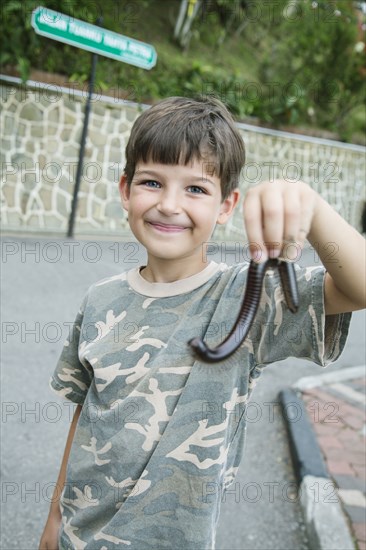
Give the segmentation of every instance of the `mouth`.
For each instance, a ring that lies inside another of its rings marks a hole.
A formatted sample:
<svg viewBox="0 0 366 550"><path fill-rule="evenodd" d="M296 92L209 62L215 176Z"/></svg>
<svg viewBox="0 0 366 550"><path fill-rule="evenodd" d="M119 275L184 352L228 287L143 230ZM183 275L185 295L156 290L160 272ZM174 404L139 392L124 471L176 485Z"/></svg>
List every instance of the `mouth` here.
<svg viewBox="0 0 366 550"><path fill-rule="evenodd" d="M160 232L169 233L178 233L182 232L188 228L184 226L174 225L165 224L152 222L147 222L147 224L154 228L156 230Z"/></svg>

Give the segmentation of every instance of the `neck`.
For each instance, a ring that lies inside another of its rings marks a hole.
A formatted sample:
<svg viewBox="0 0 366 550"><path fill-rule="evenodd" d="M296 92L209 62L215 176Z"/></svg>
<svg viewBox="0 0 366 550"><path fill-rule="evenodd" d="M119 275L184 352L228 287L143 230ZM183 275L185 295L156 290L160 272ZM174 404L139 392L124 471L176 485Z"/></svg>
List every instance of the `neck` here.
<svg viewBox="0 0 366 550"><path fill-rule="evenodd" d="M147 266L141 270L141 276L150 283L169 283L190 277L200 272L208 266L210 262L208 261L204 261L200 257L199 261L192 263L191 259L186 258L182 258L173 262L168 260L164 260L148 259Z"/></svg>

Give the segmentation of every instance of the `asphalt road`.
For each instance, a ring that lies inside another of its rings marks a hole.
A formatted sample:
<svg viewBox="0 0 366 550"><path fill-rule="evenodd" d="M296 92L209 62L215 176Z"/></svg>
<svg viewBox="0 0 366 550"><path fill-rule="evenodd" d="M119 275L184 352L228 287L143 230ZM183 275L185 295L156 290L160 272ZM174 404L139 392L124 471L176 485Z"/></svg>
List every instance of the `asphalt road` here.
<svg viewBox="0 0 366 550"><path fill-rule="evenodd" d="M51 238L24 238L6 236L1 240L2 312L2 366L1 377L2 423L1 471L2 475L2 549L36 550L47 515L54 484L56 480L73 410L72 406L59 400L48 387L48 381L83 296L90 284L102 278L133 267L145 260L145 251L134 242L70 240ZM283 418L277 404L278 392L303 376L321 373L322 369L309 362L290 359L266 368L253 394L247 435L246 454L236 479L225 498L221 498L221 514L216 543L217 550L300 550L309 548L299 506ZM363 364L365 360L365 312L357 312L353 317L349 338L344 352L339 360L329 368L338 369ZM220 249L211 259L231 263L236 260L235 254L230 254L228 246ZM310 250L301 259L300 263L313 264L316 258Z"/></svg>

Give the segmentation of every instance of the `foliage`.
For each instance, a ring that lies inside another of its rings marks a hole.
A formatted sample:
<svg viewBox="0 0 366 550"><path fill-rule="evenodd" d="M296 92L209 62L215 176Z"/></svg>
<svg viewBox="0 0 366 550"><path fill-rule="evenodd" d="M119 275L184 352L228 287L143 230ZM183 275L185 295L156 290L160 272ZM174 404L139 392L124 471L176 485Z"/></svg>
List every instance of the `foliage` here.
<svg viewBox="0 0 366 550"><path fill-rule="evenodd" d="M16 67L24 81L28 79L31 66L33 66L36 59L38 64L42 66L46 71L56 71L53 63L54 57L51 53L54 49L54 45L48 41L48 43L40 41L38 36L36 36L31 26L31 16L32 10L40 4L37 0L28 0L24 2L21 0L7 0L2 4L1 31L4 47L0 56L0 65L12 64ZM86 13L87 0L83 2L78 2L73 5L66 0L50 0L45 3L48 8L55 9L70 14L70 7L76 18L78 12L85 17ZM65 48L66 57L66 61L74 56L70 49Z"/></svg>
<svg viewBox="0 0 366 550"><path fill-rule="evenodd" d="M135 102L151 102L170 95L214 95L220 98L239 119L254 115L269 125L305 125L337 131L342 139L350 140L355 122L360 130L364 122L362 107L364 96L364 55L354 2L330 0L275 0L277 2L236 0L201 0L189 24L189 39L182 50L173 33L181 5L181 0L59 0L3 0L0 27L3 43L0 61L2 67L11 66L16 68L23 80L28 80L32 68L63 75L72 82L86 83L90 68L90 53L37 35L31 27L31 12L38 4L95 24L98 16L103 16L103 27L154 44L158 52L158 63L150 72L102 57L98 59L96 88Z"/></svg>
<svg viewBox="0 0 366 550"><path fill-rule="evenodd" d="M262 84L271 83L272 94L267 93L258 113L270 122L275 123L287 122L293 124L306 121L342 133L347 133L346 117L355 106L362 104L364 97L364 49L358 52L356 46L358 38L358 22L352 2L339 2L339 10L336 2L303 0L297 3L297 12L282 23L281 40L268 42L267 51L260 64L258 73Z"/></svg>
<svg viewBox="0 0 366 550"><path fill-rule="evenodd" d="M40 5L93 24L100 18L103 25L120 33L120 29L115 28L116 24L123 25L132 20L148 5L150 0L138 0L138 5L136 2L107 0L100 1L96 0L42 0L4 0L2 4L0 30L3 40L3 49L0 55L0 66L10 64L16 67L24 81L28 80L30 68L40 69L52 73L61 73L69 76L73 76L72 80L85 81L88 77L88 68L90 64L90 53L37 35L31 27L31 15L33 10Z"/></svg>

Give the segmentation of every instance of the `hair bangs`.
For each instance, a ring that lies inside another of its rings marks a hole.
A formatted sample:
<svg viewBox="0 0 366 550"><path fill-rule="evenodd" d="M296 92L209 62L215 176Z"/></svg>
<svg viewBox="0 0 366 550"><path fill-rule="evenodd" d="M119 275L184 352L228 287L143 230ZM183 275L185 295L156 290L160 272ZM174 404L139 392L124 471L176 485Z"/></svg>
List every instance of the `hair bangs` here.
<svg viewBox="0 0 366 550"><path fill-rule="evenodd" d="M158 133L154 127L149 130L140 138L139 143L135 150L136 157L142 159L145 163L150 161L157 163L171 165L187 165L195 160L206 161L212 165L218 163L214 161L217 152L214 146L214 140L196 129L192 124L188 123L182 127L170 123L160 127ZM219 166L215 166L213 173L216 173ZM220 169L216 175L220 176Z"/></svg>

